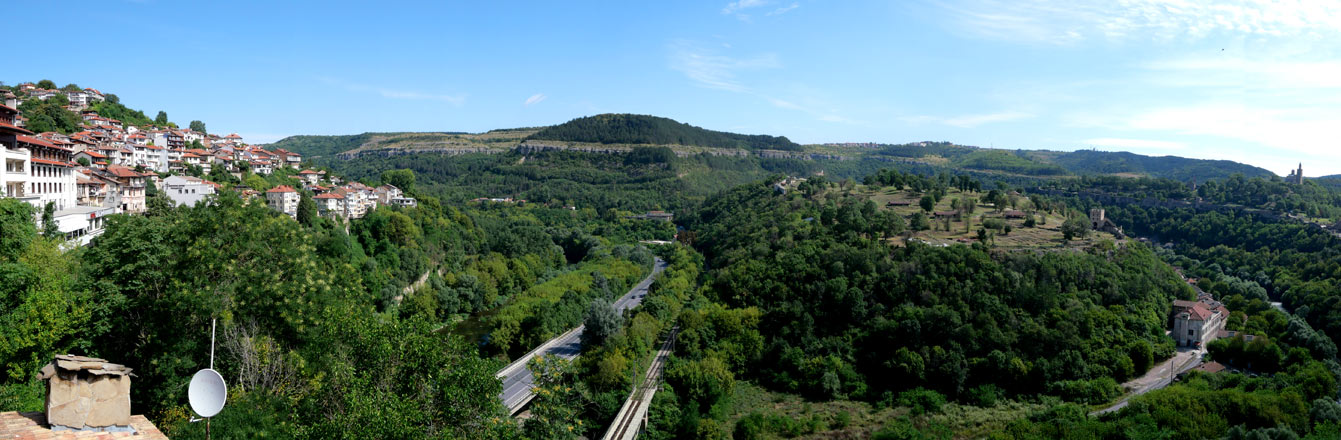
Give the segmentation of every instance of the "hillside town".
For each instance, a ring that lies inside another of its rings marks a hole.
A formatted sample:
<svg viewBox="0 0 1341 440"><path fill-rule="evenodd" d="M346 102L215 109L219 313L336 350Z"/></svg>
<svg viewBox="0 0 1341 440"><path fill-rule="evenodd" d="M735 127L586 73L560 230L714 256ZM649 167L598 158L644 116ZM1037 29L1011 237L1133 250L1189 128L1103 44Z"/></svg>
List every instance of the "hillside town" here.
<svg viewBox="0 0 1341 440"><path fill-rule="evenodd" d="M152 188L177 205L195 205L224 190L238 191L245 199L262 201L273 209L296 219L303 191L311 195L321 216L341 220L360 218L379 205L414 207L417 201L390 184L373 187L357 182L346 182L321 170L305 169L302 155L282 149L270 150L246 143L238 134L221 135L167 126L126 124L88 109L93 103L107 100L106 95L95 89L44 89L28 82L3 93L3 103L0 107L0 159L5 163L0 178L1 196L18 199L36 207L36 224L42 229L47 217L72 244L85 245L102 232L105 217L116 214L142 214L147 210L146 199ZM83 118L75 133L31 132L19 104L29 100L46 100L62 95L69 103L63 107ZM245 174L268 176L278 172L295 178L296 186L280 185L270 188L251 188L244 183L224 186L203 177L209 176L230 176L240 182Z"/></svg>

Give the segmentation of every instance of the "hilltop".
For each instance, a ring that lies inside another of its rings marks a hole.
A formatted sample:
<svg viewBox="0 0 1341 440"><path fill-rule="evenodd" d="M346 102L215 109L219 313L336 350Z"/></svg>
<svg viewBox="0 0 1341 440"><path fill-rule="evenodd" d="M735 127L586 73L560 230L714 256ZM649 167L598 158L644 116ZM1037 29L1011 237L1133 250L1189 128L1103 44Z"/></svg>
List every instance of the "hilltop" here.
<svg viewBox="0 0 1341 440"><path fill-rule="evenodd" d="M1052 163L1060 165L1073 172L1089 174L1136 174L1180 180L1225 178L1237 173L1249 177L1271 178L1275 173L1259 167L1226 160L1214 160L1194 159L1175 156L1148 156L1125 152L1111 152L1091 150L1080 150L1067 153L1059 153L1050 159ZM1053 152L1039 152L1044 154Z"/></svg>
<svg viewBox="0 0 1341 440"><path fill-rule="evenodd" d="M622 114L603 114L578 118L562 124L545 128L527 138L529 140L540 140L597 143L604 144L632 144L677 145L719 148L761 149L800 151L802 147L782 136L759 135L747 135L710 130L666 118L646 115Z"/></svg>

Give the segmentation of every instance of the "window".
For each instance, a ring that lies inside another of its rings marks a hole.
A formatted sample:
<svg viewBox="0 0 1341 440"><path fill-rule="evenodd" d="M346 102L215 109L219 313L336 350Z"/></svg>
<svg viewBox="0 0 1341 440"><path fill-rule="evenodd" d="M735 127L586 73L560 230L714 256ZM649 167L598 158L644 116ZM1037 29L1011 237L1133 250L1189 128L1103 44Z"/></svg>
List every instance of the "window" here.
<svg viewBox="0 0 1341 440"><path fill-rule="evenodd" d="M1194 330L1192 329L1188 329L1188 336L1193 336L1194 334Z"/></svg>

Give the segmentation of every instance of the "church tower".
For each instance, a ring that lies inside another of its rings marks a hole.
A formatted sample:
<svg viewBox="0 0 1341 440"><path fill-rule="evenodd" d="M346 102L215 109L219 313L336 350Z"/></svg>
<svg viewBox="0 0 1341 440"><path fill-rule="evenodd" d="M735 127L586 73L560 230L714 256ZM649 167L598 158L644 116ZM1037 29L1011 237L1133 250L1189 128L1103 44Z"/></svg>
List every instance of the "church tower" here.
<svg viewBox="0 0 1341 440"><path fill-rule="evenodd" d="M1302 163L1300 163L1294 177L1295 177L1294 183L1301 185L1303 184L1303 180Z"/></svg>

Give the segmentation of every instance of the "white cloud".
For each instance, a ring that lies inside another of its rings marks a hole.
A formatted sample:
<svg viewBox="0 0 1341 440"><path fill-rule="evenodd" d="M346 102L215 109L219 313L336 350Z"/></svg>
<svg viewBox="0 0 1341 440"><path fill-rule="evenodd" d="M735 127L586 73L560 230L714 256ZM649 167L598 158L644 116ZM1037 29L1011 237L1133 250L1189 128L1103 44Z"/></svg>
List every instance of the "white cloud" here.
<svg viewBox="0 0 1341 440"><path fill-rule="evenodd" d="M1148 38L1163 41L1205 37L1219 33L1273 37L1335 33L1341 28L1341 4L1322 1L1271 2L1264 0L1242 0L1222 2L1187 0L1075 0L1061 1L1039 0L969 0L961 3L943 6L955 15L957 23L965 31L989 38L1042 43L1068 44L1089 38L1123 39Z"/></svg>
<svg viewBox="0 0 1341 440"><path fill-rule="evenodd" d="M774 54L764 54L748 58L734 58L696 47L688 43L682 42L672 45L671 68L682 72L690 79L703 87L738 92L747 92L749 88L736 79L740 71L779 68L780 64Z"/></svg>
<svg viewBox="0 0 1341 440"><path fill-rule="evenodd" d="M535 104L539 103L547 98L546 94L541 93L537 93L529 97L525 100L524 105L528 107Z"/></svg>
<svg viewBox="0 0 1341 440"><path fill-rule="evenodd" d="M1137 150L1153 151L1174 150L1181 150L1186 149L1187 145L1180 142L1156 140L1117 138L1097 138L1084 140L1083 144L1098 146Z"/></svg>
<svg viewBox="0 0 1341 440"><path fill-rule="evenodd" d="M463 105L466 99L464 95L456 95L434 94L385 88L383 87L355 83L327 77L322 77L317 80L329 85L339 87L352 92L369 93L375 93L385 98L395 99L440 101L457 106Z"/></svg>
<svg viewBox="0 0 1341 440"><path fill-rule="evenodd" d="M1302 153L1318 159L1325 157L1341 158L1341 152L1334 148L1331 142L1335 137L1337 121L1341 121L1341 109L1318 107L1284 108L1249 106L1239 103L1223 102L1180 107L1169 107L1146 110L1132 116L1128 121L1131 128L1137 129L1169 132L1187 135L1198 135L1234 139L1275 149L1283 153Z"/></svg>
<svg viewBox="0 0 1341 440"><path fill-rule="evenodd" d="M775 16L784 14L800 7L799 2L794 2L789 5L777 8L764 15L768 16Z"/></svg>
<svg viewBox="0 0 1341 440"><path fill-rule="evenodd" d="M722 14L727 15L739 13L741 11L762 6L768 4L768 0L739 0L727 4L722 10Z"/></svg>

